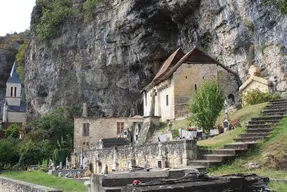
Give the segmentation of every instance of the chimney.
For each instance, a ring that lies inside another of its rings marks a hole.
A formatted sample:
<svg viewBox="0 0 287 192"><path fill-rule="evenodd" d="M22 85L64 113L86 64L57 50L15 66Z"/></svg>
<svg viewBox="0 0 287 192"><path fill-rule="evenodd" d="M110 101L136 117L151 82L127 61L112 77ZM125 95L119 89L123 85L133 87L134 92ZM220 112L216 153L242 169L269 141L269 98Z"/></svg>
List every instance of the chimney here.
<svg viewBox="0 0 287 192"><path fill-rule="evenodd" d="M260 68L256 65L251 65L249 71L249 73L251 77L256 76L260 76Z"/></svg>
<svg viewBox="0 0 287 192"><path fill-rule="evenodd" d="M83 103L83 111L82 116L84 117L88 117L88 112L87 103Z"/></svg>

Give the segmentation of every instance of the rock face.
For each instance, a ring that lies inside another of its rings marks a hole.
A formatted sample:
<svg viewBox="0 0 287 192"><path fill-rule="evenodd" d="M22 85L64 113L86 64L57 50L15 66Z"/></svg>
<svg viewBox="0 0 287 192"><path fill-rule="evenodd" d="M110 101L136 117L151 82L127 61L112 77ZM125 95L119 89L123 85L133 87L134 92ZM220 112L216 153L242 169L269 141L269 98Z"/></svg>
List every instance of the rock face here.
<svg viewBox="0 0 287 192"><path fill-rule="evenodd" d="M18 52L18 48L19 48L21 44L23 44L25 40L29 40L30 36L28 31L25 32L17 34L9 34L3 37L0 37L0 104L2 100L2 95L6 85L6 81L7 81L14 62L15 61L15 57ZM2 107L1 105L0 108Z"/></svg>
<svg viewBox="0 0 287 192"><path fill-rule="evenodd" d="M287 16L281 14L277 8L264 5L263 0L203 0L112 0L107 3L99 3L94 13L95 19L86 23L81 12L84 0L73 0L73 8L78 14L63 24L59 37L46 43L42 43L33 38L26 59L26 76L25 83L30 116L35 116L47 113L52 107L62 105L78 105L85 101L89 103L91 113L100 116L126 116L138 114L140 110L141 98L140 91L143 86L150 82L164 60L176 49L180 46L187 52L195 45L199 46L227 66L238 73L243 82L246 78L249 66L254 63L259 65L262 71L276 86L277 91L283 94L287 94L287 83L285 77L287 69ZM32 15L32 25L36 25L42 13L36 5Z"/></svg>

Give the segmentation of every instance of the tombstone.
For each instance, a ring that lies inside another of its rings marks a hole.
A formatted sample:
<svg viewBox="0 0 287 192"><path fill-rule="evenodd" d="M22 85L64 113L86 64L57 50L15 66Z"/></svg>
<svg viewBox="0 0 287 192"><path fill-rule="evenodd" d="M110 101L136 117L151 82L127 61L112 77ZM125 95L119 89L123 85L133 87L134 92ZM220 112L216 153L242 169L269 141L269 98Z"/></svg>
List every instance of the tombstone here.
<svg viewBox="0 0 287 192"><path fill-rule="evenodd" d="M230 124L228 120L226 118L223 122L224 133L225 132L228 130L229 130Z"/></svg>
<svg viewBox="0 0 287 192"><path fill-rule="evenodd" d="M162 134L164 135L159 136L159 141L161 142L165 142L169 141L169 138L167 134Z"/></svg>
<svg viewBox="0 0 287 192"><path fill-rule="evenodd" d="M63 164L64 163L60 162L59 169L62 170L63 168Z"/></svg>
<svg viewBox="0 0 287 192"><path fill-rule="evenodd" d="M102 175L107 174L108 174L108 166L105 164L102 168L101 173Z"/></svg>
<svg viewBox="0 0 287 192"><path fill-rule="evenodd" d="M164 168L166 168L166 159L163 155L162 150L162 144L160 141L158 144L159 152L158 150L158 155L156 159L157 159L157 167L161 169Z"/></svg>

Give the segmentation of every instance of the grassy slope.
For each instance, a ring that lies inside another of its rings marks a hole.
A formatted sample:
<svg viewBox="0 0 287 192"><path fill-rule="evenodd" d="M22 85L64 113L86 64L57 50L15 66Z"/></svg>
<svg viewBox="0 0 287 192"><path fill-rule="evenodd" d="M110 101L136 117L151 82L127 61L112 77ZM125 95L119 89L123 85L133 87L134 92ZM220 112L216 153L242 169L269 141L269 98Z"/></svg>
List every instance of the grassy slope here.
<svg viewBox="0 0 287 192"><path fill-rule="evenodd" d="M266 176L270 178L279 179L283 179L287 180L287 138L287 117L281 121L281 122L273 131L271 136L267 139L258 144L257 147L244 156L243 156L228 164L218 167L214 167L210 168L210 175L219 175L235 173L255 173L262 176ZM270 187L275 191L282 192L287 190L287 183L270 182ZM252 170L248 170L248 163L255 162L262 166L260 169ZM266 158L267 154L273 157L270 159Z"/></svg>
<svg viewBox="0 0 287 192"><path fill-rule="evenodd" d="M234 138L238 137L237 136L245 131L245 125L250 118L255 117L260 115L260 111L266 106L266 103L261 103L263 104L259 104L245 107L241 109L230 115L230 119L239 121L242 127L241 128L237 128L233 130L226 132L222 134L206 140L202 140L198 142L198 146L202 146L207 147L210 149L220 148L221 147L225 144L230 143L232 143ZM217 121L217 125L223 122L224 118L224 114L221 114Z"/></svg>
<svg viewBox="0 0 287 192"><path fill-rule="evenodd" d="M69 179L60 178L55 176L51 176L46 173L38 171L29 172L25 171L26 172L6 172L2 174L1 175L1 176L8 177L14 179L23 181L40 185L53 188L59 189L65 192L85 192L88 190L87 189L83 184L79 183L76 181Z"/></svg>

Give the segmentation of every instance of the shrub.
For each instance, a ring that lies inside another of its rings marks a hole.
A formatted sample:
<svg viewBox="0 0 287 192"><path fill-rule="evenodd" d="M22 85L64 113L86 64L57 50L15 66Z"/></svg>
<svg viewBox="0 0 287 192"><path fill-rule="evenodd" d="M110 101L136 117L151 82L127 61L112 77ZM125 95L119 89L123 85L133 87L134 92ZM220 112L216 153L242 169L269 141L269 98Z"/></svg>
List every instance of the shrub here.
<svg viewBox="0 0 287 192"><path fill-rule="evenodd" d="M274 6L278 8L282 14L287 14L287 0L264 0L264 4L270 6Z"/></svg>
<svg viewBox="0 0 287 192"><path fill-rule="evenodd" d="M214 81L208 80L203 83L198 91L193 94L192 99L190 102L189 109L190 113L189 122L191 123L195 123L197 127L198 127L202 128L204 133L209 133L211 128L213 128L217 119L223 107L224 98L223 93L216 81Z"/></svg>
<svg viewBox="0 0 287 192"><path fill-rule="evenodd" d="M25 42L19 47L18 52L16 55L16 61L18 66L17 68L17 72L20 76L21 81L24 82L24 78L25 76L24 72L25 64L25 52L27 47L29 43L28 39L27 41L26 39Z"/></svg>
<svg viewBox="0 0 287 192"><path fill-rule="evenodd" d="M63 24L66 19L70 17L72 12L72 0L53 0L52 2L48 2L43 0L38 0L36 3L42 7L42 16L40 20L40 22L36 27L36 32L38 40L43 41L49 40L57 37L58 36L61 24Z"/></svg>
<svg viewBox="0 0 287 192"><path fill-rule="evenodd" d="M5 136L6 138L10 137L15 138L19 138L19 133L20 127L18 125L14 124L12 124L12 126L11 124L5 132Z"/></svg>
<svg viewBox="0 0 287 192"><path fill-rule="evenodd" d="M19 157L17 149L17 140L13 138L9 137L8 139L1 139L0 142L0 169L3 169L5 165L12 165L17 163L19 158Z"/></svg>
<svg viewBox="0 0 287 192"><path fill-rule="evenodd" d="M240 99L243 105L253 105L261 103L267 102L281 98L280 97L280 96L268 92L266 93L261 92L259 89L254 90L250 91L240 97L242 98Z"/></svg>
<svg viewBox="0 0 287 192"><path fill-rule="evenodd" d="M96 8L97 4L101 2L102 1L104 0L86 0L86 1L83 6L83 10L84 14L86 20L93 19L94 17L94 11Z"/></svg>

